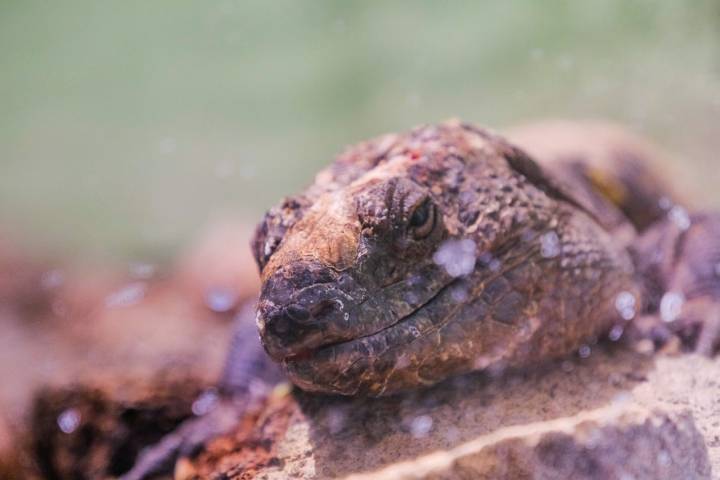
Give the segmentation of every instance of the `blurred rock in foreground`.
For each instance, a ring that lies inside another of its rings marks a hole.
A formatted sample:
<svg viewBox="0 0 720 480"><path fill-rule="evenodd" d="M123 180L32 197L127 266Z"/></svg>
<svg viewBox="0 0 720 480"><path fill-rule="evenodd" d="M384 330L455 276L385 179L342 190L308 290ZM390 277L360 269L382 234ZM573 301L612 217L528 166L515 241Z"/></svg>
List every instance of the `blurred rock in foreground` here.
<svg viewBox="0 0 720 480"><path fill-rule="evenodd" d="M720 472L720 362L692 356L654 358L622 350L611 352L595 351L591 358L558 364L540 372L508 375L494 379L486 375L472 375L446 382L423 392L375 400L318 397L299 393L271 399L265 411L237 430L233 436L216 440L193 464L182 463L176 472L178 478L208 478L247 479L316 478L395 479L399 478L576 479L711 479L711 467Z"/></svg>
<svg viewBox="0 0 720 480"><path fill-rule="evenodd" d="M237 307L255 292L257 282L254 261L247 259L248 280L233 279L237 284L232 303L221 309L215 308L224 297L210 304L195 285L206 285L205 278L217 278L214 272L222 271L223 256L188 252L188 257L204 259L191 268L132 263L123 266L71 265L39 259L6 241L0 231L0 443L0 479L29 478L109 478L130 468L139 450L154 443L184 419L192 416L191 405L202 389L216 382L223 364ZM246 240L237 248L247 252ZM239 260L231 264L237 269Z"/></svg>
<svg viewBox="0 0 720 480"><path fill-rule="evenodd" d="M97 479L118 476L129 469L142 449L159 441L163 436L172 431L184 420L192 416L193 406L206 384L183 368L176 371L159 372L155 377L141 380L115 378L112 383L99 379L84 385L45 390L38 393L31 415L28 445L41 478L78 478Z"/></svg>

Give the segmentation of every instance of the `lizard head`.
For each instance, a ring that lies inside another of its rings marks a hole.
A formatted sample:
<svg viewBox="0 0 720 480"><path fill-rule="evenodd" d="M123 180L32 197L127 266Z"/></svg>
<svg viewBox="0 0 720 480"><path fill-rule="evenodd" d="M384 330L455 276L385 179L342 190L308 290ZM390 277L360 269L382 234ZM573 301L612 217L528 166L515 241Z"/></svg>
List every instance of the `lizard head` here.
<svg viewBox="0 0 720 480"><path fill-rule="evenodd" d="M547 222L549 197L538 188L530 189L528 178L538 174L537 167L506 143L484 131L454 122L421 128L404 135L386 137L351 148L322 173L303 195L288 199L268 212L256 232L252 248L261 271L262 287L256 318L263 346L272 358L283 363L292 381L303 389L328 393L379 395L438 381L450 375L478 368L477 351L490 352L494 345L513 345L510 339L518 337L514 322L525 317L529 296L513 290L514 286L500 274L506 245L535 241L529 236L522 237L518 228ZM512 254L524 251L518 246Z"/></svg>

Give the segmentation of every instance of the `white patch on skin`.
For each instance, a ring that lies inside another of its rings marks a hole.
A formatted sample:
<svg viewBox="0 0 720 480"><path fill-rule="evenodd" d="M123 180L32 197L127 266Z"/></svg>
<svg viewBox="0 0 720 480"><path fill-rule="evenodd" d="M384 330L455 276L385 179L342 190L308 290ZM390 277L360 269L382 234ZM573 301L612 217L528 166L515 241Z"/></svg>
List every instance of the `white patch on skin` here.
<svg viewBox="0 0 720 480"><path fill-rule="evenodd" d="M476 245L474 241L470 239L464 239L460 240L454 239L450 239L443 242L433 256L433 261L438 265L443 267L450 276L455 277L460 277L470 274L474 269L477 257L476 254Z"/></svg>
<svg viewBox="0 0 720 480"><path fill-rule="evenodd" d="M561 253L561 249L560 240L556 232L552 231L546 233L541 236L541 255L545 258L552 258L556 257Z"/></svg>

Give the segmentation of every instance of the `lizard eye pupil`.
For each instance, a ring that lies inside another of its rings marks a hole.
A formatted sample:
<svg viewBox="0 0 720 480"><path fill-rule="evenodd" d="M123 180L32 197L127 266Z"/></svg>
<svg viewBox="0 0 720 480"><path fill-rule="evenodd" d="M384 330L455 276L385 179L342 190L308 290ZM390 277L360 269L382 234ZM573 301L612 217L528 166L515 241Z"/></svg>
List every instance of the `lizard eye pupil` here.
<svg viewBox="0 0 720 480"><path fill-rule="evenodd" d="M419 227L425 224L429 216L429 207L426 201L422 205L415 209L410 219L410 227Z"/></svg>
<svg viewBox="0 0 720 480"><path fill-rule="evenodd" d="M435 209L430 200L425 200L412 213L409 220L409 226L412 233L416 239L421 239L429 235L432 231L435 221Z"/></svg>

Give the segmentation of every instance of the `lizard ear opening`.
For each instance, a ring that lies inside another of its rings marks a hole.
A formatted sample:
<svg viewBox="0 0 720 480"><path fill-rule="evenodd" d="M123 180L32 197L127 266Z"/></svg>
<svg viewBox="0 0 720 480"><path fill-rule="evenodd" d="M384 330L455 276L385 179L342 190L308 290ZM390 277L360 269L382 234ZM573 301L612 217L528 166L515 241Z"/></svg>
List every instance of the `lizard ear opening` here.
<svg viewBox="0 0 720 480"><path fill-rule="evenodd" d="M285 198L281 204L269 210L257 227L251 243L251 248L258 267L261 272L281 243L287 231L303 217L310 204L309 200L303 196Z"/></svg>

